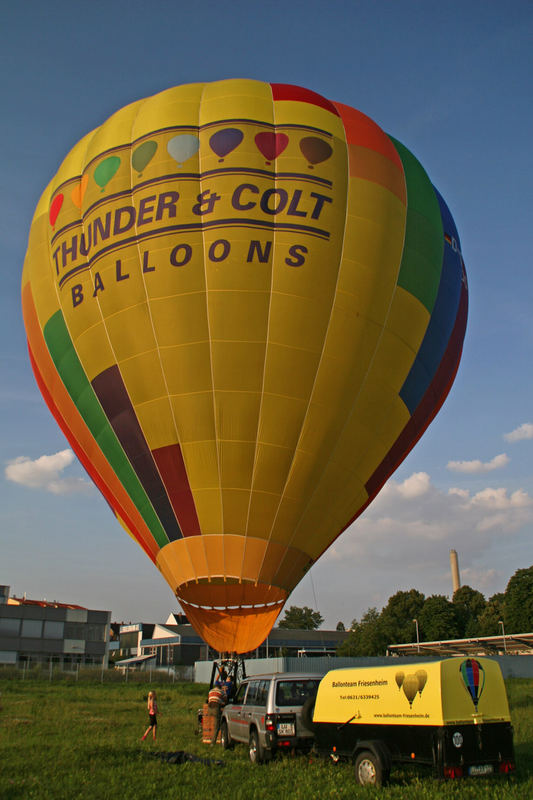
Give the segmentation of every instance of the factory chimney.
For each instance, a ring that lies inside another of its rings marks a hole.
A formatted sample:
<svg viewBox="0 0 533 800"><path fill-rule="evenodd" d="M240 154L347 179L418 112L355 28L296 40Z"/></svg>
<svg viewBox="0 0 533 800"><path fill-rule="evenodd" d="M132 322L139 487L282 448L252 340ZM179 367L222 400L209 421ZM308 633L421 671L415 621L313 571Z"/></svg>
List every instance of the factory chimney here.
<svg viewBox="0 0 533 800"><path fill-rule="evenodd" d="M451 548L450 553L450 563L452 578L453 594L461 587L460 579L457 550Z"/></svg>

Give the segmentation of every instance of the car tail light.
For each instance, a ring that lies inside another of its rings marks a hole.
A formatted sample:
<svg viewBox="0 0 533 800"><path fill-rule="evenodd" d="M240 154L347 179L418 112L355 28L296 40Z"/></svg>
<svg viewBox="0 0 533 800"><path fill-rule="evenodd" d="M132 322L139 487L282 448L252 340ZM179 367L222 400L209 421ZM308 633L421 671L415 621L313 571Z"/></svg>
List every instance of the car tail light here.
<svg viewBox="0 0 533 800"><path fill-rule="evenodd" d="M273 715L267 715L265 719L265 728L267 732L271 733L275 732L275 719Z"/></svg>
<svg viewBox="0 0 533 800"><path fill-rule="evenodd" d="M462 778L464 774L463 768L460 766L444 766L444 778L449 779Z"/></svg>
<svg viewBox="0 0 533 800"><path fill-rule="evenodd" d="M506 774L515 771L515 765L514 761L510 760L505 760L499 763L499 773Z"/></svg>

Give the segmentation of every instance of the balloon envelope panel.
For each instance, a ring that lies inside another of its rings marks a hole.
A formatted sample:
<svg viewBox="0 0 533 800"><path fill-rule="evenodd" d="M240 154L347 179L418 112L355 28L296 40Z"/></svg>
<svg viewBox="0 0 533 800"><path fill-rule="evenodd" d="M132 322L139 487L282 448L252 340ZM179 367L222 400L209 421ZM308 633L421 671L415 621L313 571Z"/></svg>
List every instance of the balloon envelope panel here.
<svg viewBox="0 0 533 800"><path fill-rule="evenodd" d="M299 87L245 80L179 86L123 108L74 147L39 201L32 225L22 281L23 310L32 364L41 392L73 448L123 526L156 563L200 634L217 650L247 652L263 642L293 587L341 531L360 514L419 438L444 401L458 367L466 323L467 288L458 235L449 210L415 157L362 113Z"/></svg>

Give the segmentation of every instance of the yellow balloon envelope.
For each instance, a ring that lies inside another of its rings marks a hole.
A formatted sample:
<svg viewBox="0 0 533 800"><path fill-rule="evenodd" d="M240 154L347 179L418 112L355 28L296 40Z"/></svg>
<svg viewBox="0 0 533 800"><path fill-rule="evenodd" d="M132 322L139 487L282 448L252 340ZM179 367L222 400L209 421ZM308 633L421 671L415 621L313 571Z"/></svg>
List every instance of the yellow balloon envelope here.
<svg viewBox="0 0 533 800"><path fill-rule="evenodd" d="M361 513L425 430L447 395L459 363L467 315L467 288L458 235L446 205L413 155L362 113L299 87L245 80L179 86L123 108L75 146L40 199L32 224L22 283L23 310L32 365L43 396L79 458L121 522L162 572L197 631L218 651L248 652L264 641L291 590L334 539Z"/></svg>

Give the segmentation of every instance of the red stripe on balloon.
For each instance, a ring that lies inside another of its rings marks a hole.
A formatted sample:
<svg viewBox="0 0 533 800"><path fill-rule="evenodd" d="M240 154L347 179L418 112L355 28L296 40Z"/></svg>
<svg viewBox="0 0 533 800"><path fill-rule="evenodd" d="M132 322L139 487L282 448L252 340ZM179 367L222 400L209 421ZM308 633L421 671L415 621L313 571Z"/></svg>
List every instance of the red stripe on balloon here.
<svg viewBox="0 0 533 800"><path fill-rule="evenodd" d="M332 102L325 98L321 95L305 88L293 85L273 83L271 85L273 101L284 100L309 103L327 110L339 117L339 113Z"/></svg>
<svg viewBox="0 0 533 800"><path fill-rule="evenodd" d="M472 659L471 662L473 678L473 683L475 690L475 694L476 700L478 696L479 682L479 666L478 662Z"/></svg>
<svg viewBox="0 0 533 800"><path fill-rule="evenodd" d="M180 446L176 444L152 450L152 454L174 510L182 532L184 536L193 536L201 533L196 510L186 471Z"/></svg>

